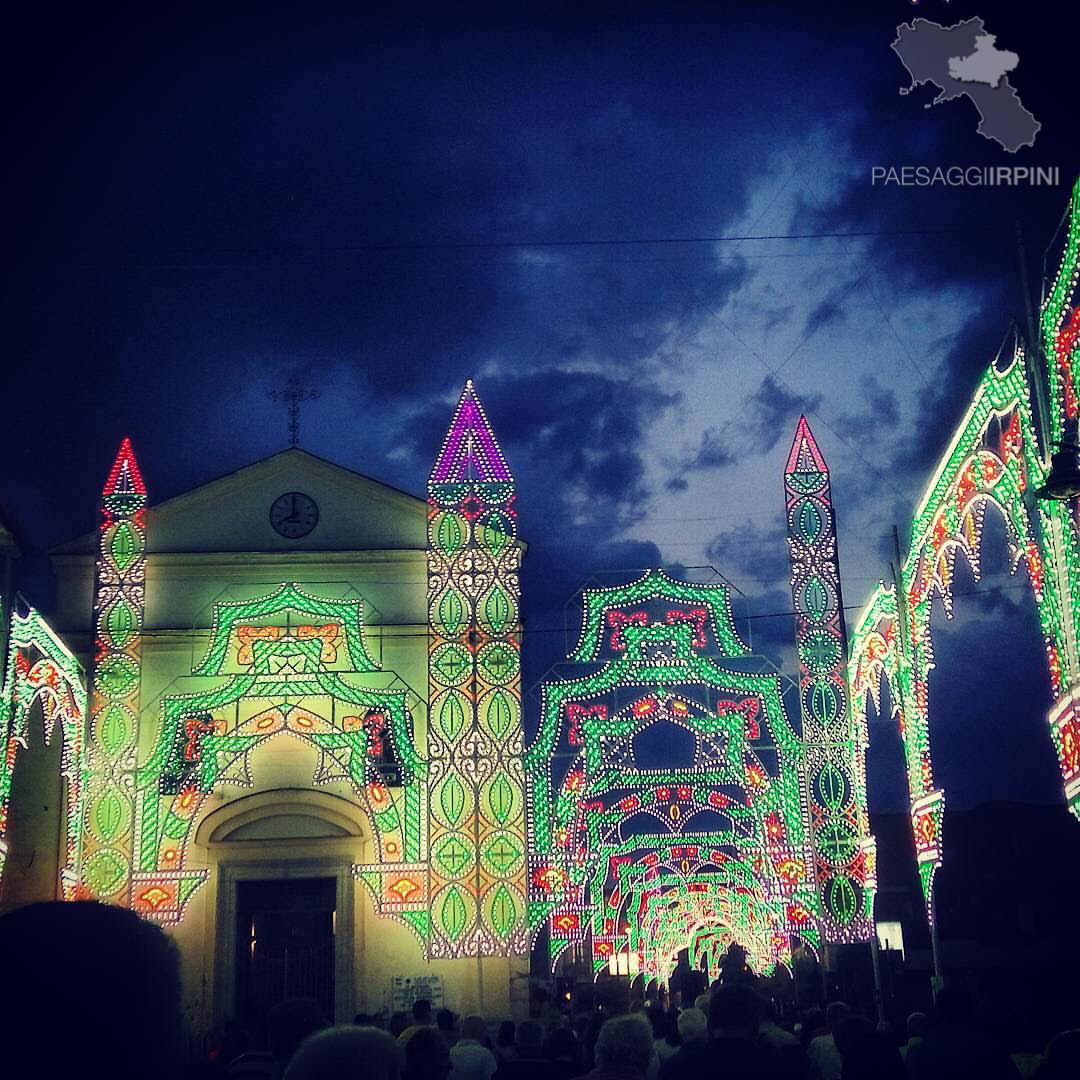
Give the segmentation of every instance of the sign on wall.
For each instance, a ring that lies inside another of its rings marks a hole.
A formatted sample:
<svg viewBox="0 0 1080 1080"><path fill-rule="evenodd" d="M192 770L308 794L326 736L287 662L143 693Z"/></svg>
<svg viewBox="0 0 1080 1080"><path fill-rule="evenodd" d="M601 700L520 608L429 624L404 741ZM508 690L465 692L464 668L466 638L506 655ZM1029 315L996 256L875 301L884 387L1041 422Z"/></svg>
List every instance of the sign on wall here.
<svg viewBox="0 0 1080 1080"><path fill-rule="evenodd" d="M443 1008L443 992L442 977L438 975L420 975L418 976L394 976L392 982L392 1011L410 1011L413 1003L417 1000L427 999L431 1002L433 1009Z"/></svg>

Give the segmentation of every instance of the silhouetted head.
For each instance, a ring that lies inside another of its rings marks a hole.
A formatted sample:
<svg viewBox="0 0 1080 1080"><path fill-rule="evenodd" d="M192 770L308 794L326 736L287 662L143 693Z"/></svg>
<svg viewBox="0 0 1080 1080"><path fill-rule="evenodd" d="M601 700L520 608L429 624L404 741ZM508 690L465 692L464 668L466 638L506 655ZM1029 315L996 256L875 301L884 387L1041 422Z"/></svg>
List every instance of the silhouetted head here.
<svg viewBox="0 0 1080 1080"><path fill-rule="evenodd" d="M371 1026L341 1026L320 1031L312 1035L301 1044L285 1070L284 1080L343 1080L348 1077L362 1076L367 1080L400 1080L404 1063L404 1054L394 1038L387 1032Z"/></svg>
<svg viewBox="0 0 1080 1080"><path fill-rule="evenodd" d="M760 1017L760 1002L753 990L743 985L723 986L713 993L709 1014L709 1028L714 1037L753 1039L757 1036Z"/></svg>
<svg viewBox="0 0 1080 1080"><path fill-rule="evenodd" d="M470 1015L463 1020L461 1028L461 1038L475 1041L486 1044L488 1040L488 1028L486 1020L478 1015Z"/></svg>
<svg viewBox="0 0 1080 1080"><path fill-rule="evenodd" d="M846 1058L854 1054L863 1053L875 1044L878 1037L873 1024L862 1016L848 1016L841 1020L833 1030L836 1045L842 1057Z"/></svg>
<svg viewBox="0 0 1080 1080"><path fill-rule="evenodd" d="M826 1009L826 1021L831 1032L835 1035L837 1029L840 1024L851 1015L851 1009L844 1001L834 1001L829 1003Z"/></svg>
<svg viewBox="0 0 1080 1080"><path fill-rule="evenodd" d="M615 1017L606 1021L601 1028L596 1043L594 1052L597 1067L604 1070L645 1075L648 1071L655 1054L652 1029L645 1017L639 1013Z"/></svg>
<svg viewBox="0 0 1080 1080"><path fill-rule="evenodd" d="M575 1062L577 1057L577 1039L573 1031L566 1027L561 1026L554 1029L549 1035L547 1041L547 1057L553 1061L562 1061Z"/></svg>
<svg viewBox="0 0 1080 1080"><path fill-rule="evenodd" d="M388 1030L395 1038L403 1032L408 1025L408 1015L402 1011L396 1011L391 1016L388 1023Z"/></svg>
<svg viewBox="0 0 1080 1080"><path fill-rule="evenodd" d="M436 1013L436 1025L438 1030L446 1034L451 1033L455 1030L456 1016L451 1010L443 1008Z"/></svg>
<svg viewBox="0 0 1080 1080"><path fill-rule="evenodd" d="M650 1023L655 1040L664 1038L666 1033L665 1016L664 1010L660 1005L651 1002L647 1004L644 1012Z"/></svg>
<svg viewBox="0 0 1080 1080"><path fill-rule="evenodd" d="M431 1020L432 1005L430 1000L421 998L414 1001L412 1007L412 1016L414 1021L419 1024L428 1024Z"/></svg>
<svg viewBox="0 0 1080 1080"><path fill-rule="evenodd" d="M504 1047L514 1046L516 1037L516 1026L514 1020L504 1020L499 1025L497 1033L497 1045Z"/></svg>
<svg viewBox="0 0 1080 1080"><path fill-rule="evenodd" d="M708 1034L708 1022L705 1013L696 1007L683 1010L678 1015L677 1023L679 1035L684 1043L706 1039Z"/></svg>
<svg viewBox="0 0 1080 1080"><path fill-rule="evenodd" d="M948 1027L966 1027L971 1025L975 1018L975 1003L970 993L960 987L946 986L938 992L934 1005L934 1017L940 1025Z"/></svg>
<svg viewBox="0 0 1080 1080"><path fill-rule="evenodd" d="M327 1027L328 1023L318 1003L311 999L297 998L282 1001L270 1009L267 1016L267 1027L271 1053L275 1060L283 1063L289 1061L301 1043L312 1034Z"/></svg>
<svg viewBox="0 0 1080 1080"><path fill-rule="evenodd" d="M426 1027L415 1033L407 1042L405 1048L406 1077L410 1080L445 1080L452 1068L447 1042L435 1027Z"/></svg>
<svg viewBox="0 0 1080 1080"><path fill-rule="evenodd" d="M927 1014L917 1011L912 1013L907 1017L906 1024L906 1030L908 1038L916 1038L924 1036L926 1032L928 1021Z"/></svg>
<svg viewBox="0 0 1080 1080"><path fill-rule="evenodd" d="M159 927L122 908L90 902L53 902L31 904L0 917L0 1013L3 1017L4 1061L38 1077L68 1075L76 1063L82 1072L106 1074L117 1080L153 1076L157 1080L178 1076L183 1055L179 961L174 944ZM75 995L69 1007L63 1007L64 990Z"/></svg>
<svg viewBox="0 0 1080 1080"><path fill-rule="evenodd" d="M541 1057L543 1053L543 1047L545 1034L543 1026L539 1021L528 1019L517 1025L515 1037L515 1045L518 1052L522 1057Z"/></svg>

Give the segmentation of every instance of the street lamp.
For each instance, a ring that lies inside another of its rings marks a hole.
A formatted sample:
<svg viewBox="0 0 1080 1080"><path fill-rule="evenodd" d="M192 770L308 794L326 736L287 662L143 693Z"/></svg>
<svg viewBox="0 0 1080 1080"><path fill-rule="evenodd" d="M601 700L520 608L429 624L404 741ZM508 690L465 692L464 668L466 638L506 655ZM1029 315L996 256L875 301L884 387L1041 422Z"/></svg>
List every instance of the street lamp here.
<svg viewBox="0 0 1080 1080"><path fill-rule="evenodd" d="M1036 498L1062 501L1066 501L1080 493L1080 447L1073 444L1061 443L1061 449L1052 454L1050 470L1043 485L1034 491Z"/></svg>

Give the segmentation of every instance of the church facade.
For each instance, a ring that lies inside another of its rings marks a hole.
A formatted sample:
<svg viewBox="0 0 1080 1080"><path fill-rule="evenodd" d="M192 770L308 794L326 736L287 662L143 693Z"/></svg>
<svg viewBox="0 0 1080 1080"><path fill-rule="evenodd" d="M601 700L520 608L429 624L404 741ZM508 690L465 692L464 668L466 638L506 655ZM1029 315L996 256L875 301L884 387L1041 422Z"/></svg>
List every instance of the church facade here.
<svg viewBox="0 0 1080 1080"><path fill-rule="evenodd" d="M256 1024L281 996L314 996L335 1020L406 1005L411 995L441 996L455 1010L506 1016L526 1008L528 985L518 572L523 548L516 535L513 479L471 383L461 395L422 500L293 448L155 506L131 445L125 439L103 489L101 528L52 552L58 597L53 629L32 609L13 610L5 687L10 736L0 781L4 906L62 895L122 904L165 925L180 949L189 1024L197 1034L235 1017ZM41 731L53 734L49 747L34 747Z"/></svg>

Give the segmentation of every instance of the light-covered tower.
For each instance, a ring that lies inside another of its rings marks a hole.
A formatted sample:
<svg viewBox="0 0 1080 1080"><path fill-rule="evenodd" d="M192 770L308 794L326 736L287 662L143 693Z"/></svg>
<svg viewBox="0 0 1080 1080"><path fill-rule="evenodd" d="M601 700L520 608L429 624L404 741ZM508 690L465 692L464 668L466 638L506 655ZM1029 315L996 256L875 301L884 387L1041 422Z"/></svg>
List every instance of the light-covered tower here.
<svg viewBox="0 0 1080 1080"><path fill-rule="evenodd" d="M853 721L847 679L847 640L840 580L835 517L828 469L804 415L799 421L785 471L786 517L799 670L800 703L806 758L805 784L810 816L824 940L835 942L868 940L872 932L875 848L868 830L865 776L865 723Z"/></svg>
<svg viewBox="0 0 1080 1080"><path fill-rule="evenodd" d="M146 530L144 516L148 494L129 440L124 438L102 491L99 547L95 573L93 612L94 635L89 740L89 762L80 882L85 893L108 902L129 904L134 848L134 774L136 765L141 667L141 638L144 614Z"/></svg>
<svg viewBox="0 0 1080 1080"><path fill-rule="evenodd" d="M516 539L514 482L471 381L464 388L429 480L428 566L429 644L428 757L430 956L505 955L526 952L523 736L521 716L519 586L520 546Z"/></svg>

